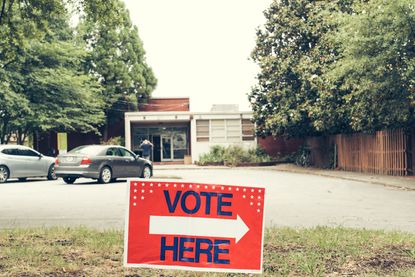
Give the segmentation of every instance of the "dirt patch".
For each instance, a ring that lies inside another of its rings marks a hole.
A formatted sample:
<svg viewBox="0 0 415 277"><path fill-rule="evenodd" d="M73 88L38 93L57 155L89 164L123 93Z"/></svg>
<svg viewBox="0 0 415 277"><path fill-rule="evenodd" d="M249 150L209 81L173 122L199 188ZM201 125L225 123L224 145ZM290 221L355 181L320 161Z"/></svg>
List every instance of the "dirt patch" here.
<svg viewBox="0 0 415 277"><path fill-rule="evenodd" d="M53 242L54 245L66 246L69 246L73 244L74 242L73 240L65 239L59 239Z"/></svg>
<svg viewBox="0 0 415 277"><path fill-rule="evenodd" d="M370 269L371 268L379 270L386 273L393 272L399 269L406 268L415 268L415 259L408 254L408 250L403 247L399 248L394 246L388 249L383 249L386 251L378 251L381 252L369 257L364 259L358 262L361 267Z"/></svg>
<svg viewBox="0 0 415 277"><path fill-rule="evenodd" d="M306 246L293 243L284 245L264 244L265 252L279 256L286 264L296 276L309 276L312 272L306 272L301 268L295 268L297 263L293 261L293 257L304 255L311 256L310 253L316 254L318 258L309 260L304 264L315 263L313 268L320 268L324 273L324 275L335 276L358 276L368 274L373 274L381 276L388 275L392 275L396 272L401 271L406 269L411 270L415 270L415 260L413 254L415 250L404 245L398 245L386 246L378 249L366 256L354 256L350 255L346 256L335 249L331 249L327 251L317 248L313 250ZM281 264L268 263L265 260L265 269L271 272L275 272L281 274Z"/></svg>
<svg viewBox="0 0 415 277"><path fill-rule="evenodd" d="M404 246L394 246L390 246L375 250L377 252L365 257L359 257L357 258L347 257L347 261L339 268L339 273L347 275L358 275L371 273L375 273L383 275L389 275L400 270L407 269L415 270L415 259L408 254L408 249Z"/></svg>

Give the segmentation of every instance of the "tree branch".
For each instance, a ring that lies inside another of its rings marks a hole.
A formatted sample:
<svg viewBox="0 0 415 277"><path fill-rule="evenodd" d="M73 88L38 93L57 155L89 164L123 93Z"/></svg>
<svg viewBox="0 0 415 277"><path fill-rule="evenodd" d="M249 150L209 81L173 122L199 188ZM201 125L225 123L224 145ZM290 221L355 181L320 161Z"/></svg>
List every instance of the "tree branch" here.
<svg viewBox="0 0 415 277"><path fill-rule="evenodd" d="M2 4L2 8L0 14L0 25L2 24L2 20L4 15L6 3L7 0L3 0Z"/></svg>

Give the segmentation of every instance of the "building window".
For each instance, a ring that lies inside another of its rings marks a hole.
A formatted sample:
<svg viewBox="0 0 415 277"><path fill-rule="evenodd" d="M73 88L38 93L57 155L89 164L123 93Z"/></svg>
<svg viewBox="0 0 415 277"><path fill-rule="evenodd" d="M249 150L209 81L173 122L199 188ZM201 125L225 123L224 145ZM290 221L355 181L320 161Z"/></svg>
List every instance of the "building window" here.
<svg viewBox="0 0 415 277"><path fill-rule="evenodd" d="M241 140L241 120L239 119L228 119L230 120L226 120L226 141L229 142L240 142Z"/></svg>
<svg viewBox="0 0 415 277"><path fill-rule="evenodd" d="M250 119L214 119L210 120L196 120L196 137L198 142L213 142L217 143L222 142L232 142L251 141L255 139L254 126Z"/></svg>
<svg viewBox="0 0 415 277"><path fill-rule="evenodd" d="M252 123L250 119L242 119L242 140L244 141L248 141L253 140L255 139L254 126L255 128L254 123Z"/></svg>
<svg viewBox="0 0 415 277"><path fill-rule="evenodd" d="M208 142L209 140L209 120L197 120L196 123L196 137L198 142Z"/></svg>
<svg viewBox="0 0 415 277"><path fill-rule="evenodd" d="M211 127L211 141L214 142L224 142L226 138L225 125L225 120L216 120L216 119L210 121Z"/></svg>

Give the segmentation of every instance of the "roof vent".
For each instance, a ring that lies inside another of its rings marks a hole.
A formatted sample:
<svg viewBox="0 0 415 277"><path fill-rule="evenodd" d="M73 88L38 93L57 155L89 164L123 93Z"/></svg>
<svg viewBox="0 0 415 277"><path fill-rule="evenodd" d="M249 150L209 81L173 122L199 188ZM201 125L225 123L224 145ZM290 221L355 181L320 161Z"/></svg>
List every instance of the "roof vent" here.
<svg viewBox="0 0 415 277"><path fill-rule="evenodd" d="M214 104L213 106L212 104L211 112L238 112L239 110L239 105L237 104Z"/></svg>

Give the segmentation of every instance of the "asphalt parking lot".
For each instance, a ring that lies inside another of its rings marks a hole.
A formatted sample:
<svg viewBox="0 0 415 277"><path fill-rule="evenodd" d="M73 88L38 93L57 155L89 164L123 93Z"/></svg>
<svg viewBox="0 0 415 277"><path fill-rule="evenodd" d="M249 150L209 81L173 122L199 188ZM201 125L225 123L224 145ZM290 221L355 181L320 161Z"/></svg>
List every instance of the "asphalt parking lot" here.
<svg viewBox="0 0 415 277"><path fill-rule="evenodd" d="M303 174L256 169L248 170L240 169L216 169L166 170L156 171L154 180L170 178L176 182L185 181L219 184L262 186L266 188L266 200L265 211L266 225L298 227L310 227L319 225L391 230L415 232L415 191L408 191L361 182ZM12 181L0 185L0 228L55 226L77 226L82 225L102 229L123 229L127 197L127 185L124 180L104 185L88 179L81 179L71 185L65 184L61 179L54 181L39 179L23 182Z"/></svg>

